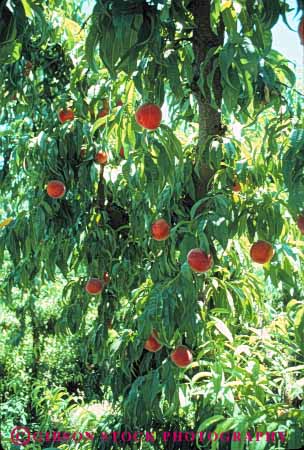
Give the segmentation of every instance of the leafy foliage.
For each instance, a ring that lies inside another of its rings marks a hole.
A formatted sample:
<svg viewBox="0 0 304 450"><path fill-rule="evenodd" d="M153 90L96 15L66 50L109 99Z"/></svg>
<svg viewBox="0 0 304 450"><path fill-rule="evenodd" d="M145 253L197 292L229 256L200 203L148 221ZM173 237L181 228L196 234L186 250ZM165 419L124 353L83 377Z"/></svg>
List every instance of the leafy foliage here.
<svg viewBox="0 0 304 450"><path fill-rule="evenodd" d="M35 405L30 411L17 407L15 416L23 424L26 416L45 428L51 424L45 414L50 404L63 402L60 410L68 413L73 399L63 400L61 390L54 390L63 378L67 388L71 366L64 376L50 356L49 366L43 357L50 333L54 348L69 349L69 365L77 364L77 380L87 401L109 399L113 407L97 425L140 430L182 428L220 432L235 430L290 430L295 434L303 424L303 348L304 344L303 273L303 240L294 222L303 210L303 137L302 96L294 90L295 76L291 64L272 47L272 26L289 11L285 1L210 2L209 28L202 30L202 63L194 43L197 30L196 1L147 1L97 0L89 23L74 2L51 1L48 8L39 2L23 1L0 5L1 114L0 143L2 151L0 159L1 213L0 232L0 260L4 268L0 291L3 304L19 322L3 345L9 349L24 345L32 358L33 377L24 379L27 385L47 374L44 381L15 401ZM147 101L163 106L164 118L160 127L151 133L139 127L135 119L136 108ZM206 274L193 274L187 262L188 251L198 247L213 255L214 268ZM258 239L271 242L276 252L271 262L258 269L250 260L250 245ZM191 348L195 360L185 371L175 367L170 359L170 352L180 343ZM89 297L84 288L88 277L103 278L105 271L111 276L100 297ZM151 240L151 224L161 216L171 225L169 240L162 242ZM53 178L65 183L67 193L60 201L49 198L44 187ZM153 355L142 348L154 328L158 332L163 348ZM220 127L217 135L210 132L213 118L204 116L205 108L220 109ZM75 119L61 124L57 114L68 107L74 111ZM13 370L8 350L3 360L6 381ZM107 165L95 164L95 154L102 150L108 153ZM39 305L40 299L57 297L53 311ZM21 382L18 377L7 387L17 393ZM237 194L231 190L236 179L242 190ZM222 32L223 44L214 46ZM94 447L110 445L95 440ZM302 438L291 437L300 447ZM244 441L230 446L244 448ZM33 343L30 350L28 329ZM5 402L8 413L12 404Z"/></svg>

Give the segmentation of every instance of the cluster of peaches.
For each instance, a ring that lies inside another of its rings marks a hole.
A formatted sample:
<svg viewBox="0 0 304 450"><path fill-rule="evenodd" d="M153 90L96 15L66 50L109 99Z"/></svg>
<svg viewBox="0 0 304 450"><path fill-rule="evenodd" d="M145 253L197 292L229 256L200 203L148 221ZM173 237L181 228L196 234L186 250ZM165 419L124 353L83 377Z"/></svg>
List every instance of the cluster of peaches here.
<svg viewBox="0 0 304 450"><path fill-rule="evenodd" d="M179 345L171 352L170 356L171 360L177 367L182 368L186 368L193 360L193 356L191 352L187 347L183 345ZM148 351L154 353L158 351L162 348L162 344L158 341L158 333L154 329L151 335L144 344L144 348Z"/></svg>
<svg viewBox="0 0 304 450"><path fill-rule="evenodd" d="M151 103L147 103L138 108L135 115L136 122L141 126L149 130L155 130L160 125L162 117L161 109L156 105ZM49 196L54 199L60 199L66 194L66 187L64 183L59 180L52 180L47 183L46 191ZM106 271L102 280L95 278L91 278L86 285L86 290L89 294L94 295L100 294L105 286L109 281L109 275ZM71 121L75 118L73 110L69 108L58 112L59 120L62 124L66 122ZM103 165L107 163L107 153L100 151L95 156L95 162ZM98 114L99 118L106 116L109 112L109 108L106 104ZM122 146L120 150L120 156L124 158L124 150ZM123 104L120 99L115 106L122 106Z"/></svg>
<svg viewBox="0 0 304 450"><path fill-rule="evenodd" d="M156 104L148 103L139 107L135 114L135 119L138 124L144 128L150 130L154 130L158 128L161 122L162 116L161 110ZM213 260L212 255L207 253L198 247L190 250L187 256L187 261L192 271L198 273L208 272L213 267ZM270 261L274 254L274 250L272 246L269 242L263 240L259 240L252 245L250 252L250 256L253 261L260 264L264 264ZM185 368L192 362L193 358L191 351L185 345L178 345L170 356L175 365L181 368ZM154 240L161 241L168 239L170 232L170 227L166 219L160 218L153 223L151 227L151 235ZM102 280L95 278L89 279L85 288L86 292L91 295L96 295L100 294L109 281L109 273L105 272ZM60 199L65 195L66 189L65 184L58 180L51 180L47 185L47 192L50 197L56 199ZM156 352L162 348L162 345L159 341L157 331L153 331L143 347L150 352ZM59 121L63 123L74 119L74 112L70 109L59 112ZM95 156L95 161L102 165L107 164L107 154L104 152L98 152ZM304 234L304 215L300 215L297 222L299 230ZM236 180L232 186L232 190L237 193L241 191L241 186ZM109 113L109 108L104 108L98 115L98 117L104 117ZM120 150L120 156L124 157L123 146ZM121 101L116 106L122 106Z"/></svg>
<svg viewBox="0 0 304 450"><path fill-rule="evenodd" d="M194 272L200 273L207 272L213 265L212 255L205 252L198 248L190 250L187 256L187 260L190 267ZM251 246L250 253L251 258L255 263L264 264L268 263L272 258L274 254L274 250L272 246L269 242L263 240L259 240ZM169 224L163 219L159 219L152 224L151 231L152 237L156 240L160 241L165 240L169 237L170 231ZM302 234L304 234L304 215L300 215L297 222L298 227Z"/></svg>
<svg viewBox="0 0 304 450"><path fill-rule="evenodd" d="M141 126L149 130L155 130L160 124L162 117L161 109L156 105L151 103L147 103L143 105L136 111L135 116L136 122ZM56 199L62 198L66 192L66 187L64 183L59 180L50 180L47 185L47 192L50 197ZM75 118L73 110L69 108L58 112L59 120L62 124L66 122L71 121ZM101 165L105 165L108 161L108 157L107 153L103 151L99 151L95 156L95 162ZM109 112L108 106L105 106L98 114L99 118L106 116ZM124 159L124 148L121 146L120 155ZM118 101L116 105L118 106L122 106L122 102Z"/></svg>

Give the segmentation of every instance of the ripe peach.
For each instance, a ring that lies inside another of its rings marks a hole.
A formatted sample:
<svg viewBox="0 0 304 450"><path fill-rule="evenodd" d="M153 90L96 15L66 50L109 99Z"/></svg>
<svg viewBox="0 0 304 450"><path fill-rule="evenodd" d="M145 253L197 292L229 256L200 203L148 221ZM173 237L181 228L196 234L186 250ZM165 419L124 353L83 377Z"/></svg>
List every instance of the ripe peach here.
<svg viewBox="0 0 304 450"><path fill-rule="evenodd" d="M213 259L211 254L207 254L202 250L198 248L197 248L190 250L187 256L187 260L190 267L194 272L202 273L203 272L207 272L213 265Z"/></svg>
<svg viewBox="0 0 304 450"><path fill-rule="evenodd" d="M237 193L241 191L241 187L239 183L237 182L235 182L232 187L232 191Z"/></svg>
<svg viewBox="0 0 304 450"><path fill-rule="evenodd" d="M119 107L123 106L123 102L120 100L119 99L116 103L116 106Z"/></svg>
<svg viewBox="0 0 304 450"><path fill-rule="evenodd" d="M47 192L50 197L56 199L62 198L64 195L66 191L66 189L65 184L58 180L52 180L48 182L47 187Z"/></svg>
<svg viewBox="0 0 304 450"><path fill-rule="evenodd" d="M101 293L103 288L102 282L100 279L96 278L92 278L87 281L85 288L86 292L91 295L96 295Z"/></svg>
<svg viewBox="0 0 304 450"><path fill-rule="evenodd" d="M144 346L145 349L151 352L156 352L162 348L162 345L157 341L158 334L154 329L152 333L145 343Z"/></svg>
<svg viewBox="0 0 304 450"><path fill-rule="evenodd" d="M104 108L98 113L97 117L100 118L105 117L107 114L108 116L109 110L108 108Z"/></svg>
<svg viewBox="0 0 304 450"><path fill-rule="evenodd" d="M300 215L297 220L297 224L298 228L303 235L304 233L304 215Z"/></svg>
<svg viewBox="0 0 304 450"><path fill-rule="evenodd" d="M193 360L193 356L191 352L186 346L180 345L171 353L170 357L172 361L176 366L180 368L184 368L188 366L192 361Z"/></svg>
<svg viewBox="0 0 304 450"><path fill-rule="evenodd" d="M158 241L162 241L167 239L169 237L170 231L170 227L168 223L163 219L159 219L152 224L151 229L151 234L153 239Z"/></svg>
<svg viewBox="0 0 304 450"><path fill-rule="evenodd" d="M261 240L260 240L255 243L251 246L250 253L251 259L255 262L260 264L264 264L270 261L272 258L274 254L274 250L272 246L269 242Z"/></svg>
<svg viewBox="0 0 304 450"><path fill-rule="evenodd" d="M125 158L124 149L122 146L119 151L119 153L121 157L121 158Z"/></svg>
<svg viewBox="0 0 304 450"><path fill-rule="evenodd" d="M154 130L158 128L161 122L162 118L162 114L161 110L158 105L152 103L148 103L139 107L135 114L135 119L138 124L144 128L151 130Z"/></svg>
<svg viewBox="0 0 304 450"><path fill-rule="evenodd" d="M107 153L102 151L98 152L95 156L95 162L101 165L103 165L107 163L108 157Z"/></svg>
<svg viewBox="0 0 304 450"><path fill-rule="evenodd" d="M60 122L63 123L67 121L73 120L74 118L74 113L72 109L68 108L68 109L60 111L58 115L59 117Z"/></svg>

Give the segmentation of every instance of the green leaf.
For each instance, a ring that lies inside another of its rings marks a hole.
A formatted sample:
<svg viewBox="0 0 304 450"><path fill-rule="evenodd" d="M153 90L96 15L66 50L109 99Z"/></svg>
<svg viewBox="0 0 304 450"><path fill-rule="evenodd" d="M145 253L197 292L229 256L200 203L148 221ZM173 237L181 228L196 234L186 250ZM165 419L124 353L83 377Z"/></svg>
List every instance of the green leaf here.
<svg viewBox="0 0 304 450"><path fill-rule="evenodd" d="M108 123L112 122L115 118L115 113L108 115L100 118L95 121L92 130L91 134L93 137L95 133L98 129L99 128L103 126L107 123Z"/></svg>
<svg viewBox="0 0 304 450"><path fill-rule="evenodd" d="M206 75L205 71L208 66L209 62L214 58L219 51L219 48L210 48L208 51L203 63L201 63L200 68L200 77L198 83L198 84L203 96L206 97L206 90L205 92L206 84Z"/></svg>
<svg viewBox="0 0 304 450"><path fill-rule="evenodd" d="M248 424L247 420L240 420L242 421L238 421L236 428L237 428L237 432L240 433L241 440L233 440L231 446L231 450L243 450L245 445L246 439L246 433L248 430Z"/></svg>
<svg viewBox="0 0 304 450"><path fill-rule="evenodd" d="M229 70L233 62L235 55L235 47L232 45L227 44L221 51L219 57L219 64L221 72L221 75L223 79L228 85L231 89L236 89L230 80L229 75Z"/></svg>
<svg viewBox="0 0 304 450"><path fill-rule="evenodd" d="M230 343L233 343L233 337L231 332L225 323L221 320L217 318L215 318L215 327L217 328L219 332L225 336Z"/></svg>
<svg viewBox="0 0 304 450"><path fill-rule="evenodd" d="M304 346L304 306L298 310L295 317L294 324L296 340L299 346Z"/></svg>
<svg viewBox="0 0 304 450"><path fill-rule="evenodd" d="M237 22L236 17L233 16L231 8L226 8L222 11L222 15L225 27L227 31L227 33L233 36L237 35Z"/></svg>
<svg viewBox="0 0 304 450"><path fill-rule="evenodd" d="M207 201L207 199L205 198L203 198L199 200L192 206L190 213L190 216L192 220L193 220L196 214L197 209Z"/></svg>
<svg viewBox="0 0 304 450"><path fill-rule="evenodd" d="M99 42L100 38L100 34L96 25L92 25L85 42L85 54L90 68L95 72L99 71L98 70L95 59L95 51Z"/></svg>
<svg viewBox="0 0 304 450"><path fill-rule="evenodd" d="M180 254L180 261L185 261L188 253L191 249L196 248L197 248L197 240L193 234L187 233L182 240L179 246Z"/></svg>
<svg viewBox="0 0 304 450"><path fill-rule="evenodd" d="M199 426L198 429L198 431L202 431L206 430L212 425L224 419L225 417L222 415L215 415L211 417L210 417L202 422Z"/></svg>
<svg viewBox="0 0 304 450"><path fill-rule="evenodd" d="M173 92L176 96L178 98L182 96L183 95L183 91L180 79L180 75L178 66L178 62L177 53L173 52L165 59L165 60L167 76L169 81L170 86Z"/></svg>
<svg viewBox="0 0 304 450"><path fill-rule="evenodd" d="M28 1L26 0L21 0L25 13L27 17L32 17L32 10L30 5Z"/></svg>
<svg viewBox="0 0 304 450"><path fill-rule="evenodd" d="M193 273L186 260L182 265L181 268L181 274L187 281L192 282L193 280Z"/></svg>

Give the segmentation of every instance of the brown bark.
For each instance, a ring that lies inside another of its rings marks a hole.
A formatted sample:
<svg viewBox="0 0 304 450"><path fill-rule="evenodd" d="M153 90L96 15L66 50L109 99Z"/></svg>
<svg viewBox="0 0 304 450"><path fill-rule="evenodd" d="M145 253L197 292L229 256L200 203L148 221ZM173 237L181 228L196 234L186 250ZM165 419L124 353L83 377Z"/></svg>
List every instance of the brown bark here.
<svg viewBox="0 0 304 450"><path fill-rule="evenodd" d="M194 77L192 85L192 89L198 103L199 123L199 134L197 159L200 163L199 168L200 178L196 180L197 196L199 198L206 193L208 183L213 174L213 170L207 166L204 160L204 147L207 139L213 136L223 135L223 130L221 122L221 111L214 109L211 105L211 97L209 89L205 81L208 74L212 71L214 62L216 57L211 59L206 68L203 78L205 85L205 89L206 97L204 97L197 82L202 81L201 66L205 59L209 49L223 45L224 39L224 26L221 20L218 27L218 35L215 34L211 28L210 20L211 4L211 0L193 0L189 7L194 19L195 28L193 32L193 49L195 58L194 65ZM215 100L220 110L222 98L221 76L219 69L217 69L214 76L213 83L213 89Z"/></svg>

